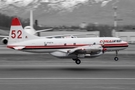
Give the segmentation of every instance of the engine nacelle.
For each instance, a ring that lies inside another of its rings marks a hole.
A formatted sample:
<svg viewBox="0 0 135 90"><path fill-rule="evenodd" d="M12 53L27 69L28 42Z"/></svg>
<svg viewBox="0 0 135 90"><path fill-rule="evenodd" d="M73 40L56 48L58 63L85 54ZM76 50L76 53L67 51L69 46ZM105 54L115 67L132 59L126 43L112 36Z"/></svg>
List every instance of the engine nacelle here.
<svg viewBox="0 0 135 90"><path fill-rule="evenodd" d="M58 51L50 53L52 55L59 58L74 58L76 56L73 54L69 55L69 54L64 52Z"/></svg>
<svg viewBox="0 0 135 90"><path fill-rule="evenodd" d="M74 54L69 54L64 52L58 51L50 53L52 55L59 58L76 58L76 55ZM100 56L100 55L104 53L101 51L97 52L92 52L88 54L84 53L86 54L78 54L77 57L80 58L91 58Z"/></svg>
<svg viewBox="0 0 135 90"><path fill-rule="evenodd" d="M100 45L95 45L91 46L87 46L79 47L72 49L66 49L57 51L50 53L52 55L56 57L63 58L78 58L76 57L81 58L88 58L100 56L102 54L106 51L106 48L104 48Z"/></svg>
<svg viewBox="0 0 135 90"><path fill-rule="evenodd" d="M3 44L7 44L8 43L8 39L10 38L6 37L1 40Z"/></svg>
<svg viewBox="0 0 135 90"><path fill-rule="evenodd" d="M58 51L50 53L52 55L58 57L66 57L68 55L66 53Z"/></svg>
<svg viewBox="0 0 135 90"><path fill-rule="evenodd" d="M96 53L91 53L90 56L91 54L91 58L96 57L97 57L103 54L103 52L101 51ZM87 56L86 55L86 57L87 57Z"/></svg>
<svg viewBox="0 0 135 90"><path fill-rule="evenodd" d="M92 58L97 57L103 54L102 50L101 52L96 52L98 53L93 52L95 53L83 54L78 54L78 57L81 58Z"/></svg>

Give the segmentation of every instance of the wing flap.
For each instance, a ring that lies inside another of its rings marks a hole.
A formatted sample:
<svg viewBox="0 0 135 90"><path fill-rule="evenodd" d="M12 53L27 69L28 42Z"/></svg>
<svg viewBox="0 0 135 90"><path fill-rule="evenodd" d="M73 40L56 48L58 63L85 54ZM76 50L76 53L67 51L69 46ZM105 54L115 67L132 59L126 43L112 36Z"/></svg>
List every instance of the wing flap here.
<svg viewBox="0 0 135 90"><path fill-rule="evenodd" d="M88 53L102 51L103 49L104 48L100 45L87 45L89 46L84 46L71 49L66 49L58 50L61 52L71 54L81 54L79 53L83 54L87 54Z"/></svg>
<svg viewBox="0 0 135 90"><path fill-rule="evenodd" d="M100 54L101 55L103 48L101 45L87 45L89 46L84 46L71 49L63 49L50 53L54 56L59 57L76 57L76 55L79 57L83 57L88 54L89 54L90 57L92 53L93 56L95 54L96 55Z"/></svg>
<svg viewBox="0 0 135 90"><path fill-rule="evenodd" d="M38 30L34 33L44 32L48 31L52 31L52 28L48 29Z"/></svg>

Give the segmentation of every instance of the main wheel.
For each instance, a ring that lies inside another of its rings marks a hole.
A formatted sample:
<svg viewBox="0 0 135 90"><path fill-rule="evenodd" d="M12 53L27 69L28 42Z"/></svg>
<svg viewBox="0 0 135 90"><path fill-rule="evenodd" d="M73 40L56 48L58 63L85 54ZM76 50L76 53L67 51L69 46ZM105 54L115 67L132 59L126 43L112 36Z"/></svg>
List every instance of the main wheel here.
<svg viewBox="0 0 135 90"><path fill-rule="evenodd" d="M74 62L76 62L76 64L80 64L81 62L82 61L78 59Z"/></svg>
<svg viewBox="0 0 135 90"><path fill-rule="evenodd" d="M117 61L120 59L117 57L115 57L114 60Z"/></svg>

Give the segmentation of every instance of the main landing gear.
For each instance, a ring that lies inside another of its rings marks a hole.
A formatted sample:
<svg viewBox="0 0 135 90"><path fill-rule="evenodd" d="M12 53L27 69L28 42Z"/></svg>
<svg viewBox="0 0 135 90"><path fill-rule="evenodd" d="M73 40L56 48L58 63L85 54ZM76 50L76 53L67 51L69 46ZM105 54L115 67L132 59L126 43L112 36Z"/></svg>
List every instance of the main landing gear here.
<svg viewBox="0 0 135 90"><path fill-rule="evenodd" d="M79 65L81 62L81 60L77 58L78 59L72 59L76 62L75 63Z"/></svg>
<svg viewBox="0 0 135 90"><path fill-rule="evenodd" d="M118 55L118 51L116 51L116 57L114 57L114 60L117 61L120 59L117 57Z"/></svg>

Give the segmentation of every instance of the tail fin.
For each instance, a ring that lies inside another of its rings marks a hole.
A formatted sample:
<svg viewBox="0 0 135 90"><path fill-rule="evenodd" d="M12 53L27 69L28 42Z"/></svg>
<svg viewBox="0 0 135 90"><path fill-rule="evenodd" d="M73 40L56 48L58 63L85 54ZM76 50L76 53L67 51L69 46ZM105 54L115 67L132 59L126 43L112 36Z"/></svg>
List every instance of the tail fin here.
<svg viewBox="0 0 135 90"><path fill-rule="evenodd" d="M9 35L8 45L14 44L20 42L31 39L34 39L35 37L35 39L39 37L26 33L28 32L25 32L23 28L21 23L20 22L18 18L13 18L12 21Z"/></svg>

